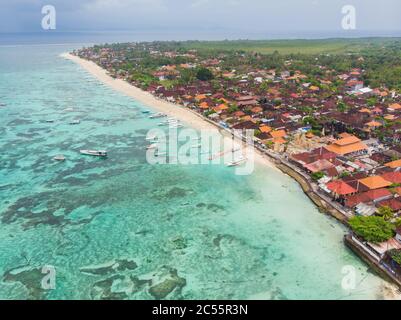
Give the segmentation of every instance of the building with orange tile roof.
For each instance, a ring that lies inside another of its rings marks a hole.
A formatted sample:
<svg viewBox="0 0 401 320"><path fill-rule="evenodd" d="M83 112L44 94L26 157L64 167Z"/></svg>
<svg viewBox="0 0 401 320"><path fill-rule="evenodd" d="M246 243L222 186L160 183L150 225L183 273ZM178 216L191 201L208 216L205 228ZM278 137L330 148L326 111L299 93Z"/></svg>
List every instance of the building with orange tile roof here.
<svg viewBox="0 0 401 320"><path fill-rule="evenodd" d="M401 166L401 158L400 160L396 160L385 164L385 166L389 167L390 168L397 169L395 168L400 168Z"/></svg>
<svg viewBox="0 0 401 320"><path fill-rule="evenodd" d="M395 120L396 118L396 116L394 115L386 115L384 118L384 119L388 120L392 121L390 120Z"/></svg>
<svg viewBox="0 0 401 320"><path fill-rule="evenodd" d="M258 107L255 107L251 109L251 112L257 114L255 113L259 113L263 112L263 108L256 106Z"/></svg>
<svg viewBox="0 0 401 320"><path fill-rule="evenodd" d="M273 129L269 126L263 125L265 126L260 126L259 129L262 133L270 133L272 130Z"/></svg>
<svg viewBox="0 0 401 320"><path fill-rule="evenodd" d="M372 121L367 123L364 125L370 129L372 129L377 128L382 126L383 125L379 122L376 121Z"/></svg>
<svg viewBox="0 0 401 320"><path fill-rule="evenodd" d="M326 149L330 151L339 155L345 155L353 153L360 152L367 150L369 148L363 143L362 143L360 139L352 135L350 135L346 137L335 141L333 144L326 146Z"/></svg>
<svg viewBox="0 0 401 320"><path fill-rule="evenodd" d="M388 187L392 185L392 183L391 182L384 179L383 177L379 176L372 176L357 181L372 190Z"/></svg>
<svg viewBox="0 0 401 320"><path fill-rule="evenodd" d="M362 108L362 109L358 111L361 113L366 113L370 114L372 111L370 109L366 108Z"/></svg>
<svg viewBox="0 0 401 320"><path fill-rule="evenodd" d="M275 144L285 144L287 142L284 138L280 137L276 138L274 138L273 141Z"/></svg>
<svg viewBox="0 0 401 320"><path fill-rule="evenodd" d="M229 107L228 106L224 104L220 104L219 106L213 108L213 110L217 112L221 112L227 110Z"/></svg>
<svg viewBox="0 0 401 320"><path fill-rule="evenodd" d="M198 95L194 98L199 101L203 100L207 98L207 96L203 94L199 94L201 95Z"/></svg>
<svg viewBox="0 0 401 320"><path fill-rule="evenodd" d="M200 104L200 108L203 109L209 109L209 106L207 102L203 102Z"/></svg>
<svg viewBox="0 0 401 320"><path fill-rule="evenodd" d="M393 110L397 110L401 109L401 105L397 103L393 103L395 104L391 104L389 107L389 109Z"/></svg>
<svg viewBox="0 0 401 320"><path fill-rule="evenodd" d="M287 134L285 130L278 130L270 132L270 136L271 135L273 139L282 138L284 138Z"/></svg>

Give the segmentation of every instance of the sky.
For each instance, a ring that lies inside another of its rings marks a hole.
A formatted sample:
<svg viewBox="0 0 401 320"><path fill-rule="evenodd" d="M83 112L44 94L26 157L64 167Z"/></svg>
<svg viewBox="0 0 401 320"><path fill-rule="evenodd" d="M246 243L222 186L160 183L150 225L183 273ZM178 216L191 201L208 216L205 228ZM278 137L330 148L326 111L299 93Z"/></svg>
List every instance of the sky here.
<svg viewBox="0 0 401 320"><path fill-rule="evenodd" d="M152 32L191 33L196 34L205 33L235 36L243 38L254 35L294 34L305 35L312 33L329 35L339 33L362 33L368 35L401 35L401 0L249 0L0 0L0 33L25 32L42 32L41 23L43 16L41 10L44 5L53 5L56 10L56 31L66 32L79 31L111 31L123 30L137 32ZM343 31L341 22L344 16L341 11L344 5L354 5L356 12L356 30Z"/></svg>

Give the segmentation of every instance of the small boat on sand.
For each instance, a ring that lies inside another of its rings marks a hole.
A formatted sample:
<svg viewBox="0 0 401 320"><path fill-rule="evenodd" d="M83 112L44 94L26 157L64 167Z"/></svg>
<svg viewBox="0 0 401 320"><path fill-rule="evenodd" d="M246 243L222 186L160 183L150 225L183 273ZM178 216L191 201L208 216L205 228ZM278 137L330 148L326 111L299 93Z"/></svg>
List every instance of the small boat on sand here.
<svg viewBox="0 0 401 320"><path fill-rule="evenodd" d="M64 155L60 154L61 155L56 155L53 159L53 160L62 162L63 161L67 160L66 159Z"/></svg>
<svg viewBox="0 0 401 320"><path fill-rule="evenodd" d="M84 155L94 156L101 157L107 157L107 151L101 150L80 150L80 153Z"/></svg>

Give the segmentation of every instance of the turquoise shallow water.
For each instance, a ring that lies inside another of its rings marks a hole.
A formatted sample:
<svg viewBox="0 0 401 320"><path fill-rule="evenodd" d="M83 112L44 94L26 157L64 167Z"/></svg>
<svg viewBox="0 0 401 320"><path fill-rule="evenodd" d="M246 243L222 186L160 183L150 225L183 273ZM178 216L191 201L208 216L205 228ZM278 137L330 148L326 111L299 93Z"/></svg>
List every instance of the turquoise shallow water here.
<svg viewBox="0 0 401 320"><path fill-rule="evenodd" d="M62 46L0 47L0 99L7 107L0 107L0 299L152 299L156 297L170 299L367 299L381 298L382 281L370 272L341 242L345 229L335 221L319 213L294 181L275 170L258 166L251 176L236 176L231 169L221 166L204 166L150 165L145 161L145 134L158 123L141 114L144 106L104 86L74 64L57 56L72 48ZM42 278L41 269L45 264L56 268L56 290L42 290L40 283ZM352 290L341 289L342 267L353 265L356 271L356 287ZM84 148L106 148L111 153L107 161L83 157L76 151ZM51 158L60 152L68 158L65 163L55 163ZM67 123L74 119L81 119L81 125L72 126ZM73 106L74 111L65 111Z"/></svg>

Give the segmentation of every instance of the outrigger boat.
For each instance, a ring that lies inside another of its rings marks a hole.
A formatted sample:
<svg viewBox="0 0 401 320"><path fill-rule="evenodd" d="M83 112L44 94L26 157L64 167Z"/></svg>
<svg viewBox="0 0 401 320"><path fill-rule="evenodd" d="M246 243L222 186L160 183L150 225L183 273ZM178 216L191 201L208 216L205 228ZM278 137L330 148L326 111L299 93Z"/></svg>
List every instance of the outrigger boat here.
<svg viewBox="0 0 401 320"><path fill-rule="evenodd" d="M163 113L157 113L152 115L148 118L153 119L162 118L167 117L167 115Z"/></svg>
<svg viewBox="0 0 401 320"><path fill-rule="evenodd" d="M76 125L80 124L80 120L74 120L69 123L71 125Z"/></svg>
<svg viewBox="0 0 401 320"><path fill-rule="evenodd" d="M143 110L142 113L144 114L148 114L151 112L148 110Z"/></svg>
<svg viewBox="0 0 401 320"><path fill-rule="evenodd" d="M101 157L107 157L107 151L101 150L80 150L80 153L84 155L94 156Z"/></svg>
<svg viewBox="0 0 401 320"><path fill-rule="evenodd" d="M228 167L232 167L240 165L244 163L244 161L245 163L247 159L245 157L241 157L233 161L228 163L227 166Z"/></svg>
<svg viewBox="0 0 401 320"><path fill-rule="evenodd" d="M53 159L53 160L62 162L63 161L67 160L66 159L64 155L56 155Z"/></svg>
<svg viewBox="0 0 401 320"><path fill-rule="evenodd" d="M176 124L171 124L170 123L169 128L175 129L176 128L181 128L184 126L182 124L178 123Z"/></svg>

